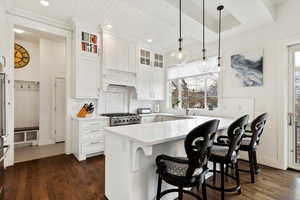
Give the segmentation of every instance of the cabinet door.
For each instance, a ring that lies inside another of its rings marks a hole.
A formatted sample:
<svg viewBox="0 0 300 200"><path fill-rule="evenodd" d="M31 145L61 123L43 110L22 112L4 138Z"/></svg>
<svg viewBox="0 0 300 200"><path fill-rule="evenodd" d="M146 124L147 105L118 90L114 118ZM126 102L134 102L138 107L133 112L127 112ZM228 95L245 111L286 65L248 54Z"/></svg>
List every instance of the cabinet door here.
<svg viewBox="0 0 300 200"><path fill-rule="evenodd" d="M111 36L107 34L103 34L103 63L104 67L108 69L112 69L117 70L117 61L116 57L117 53L116 52L117 47L117 43L116 39Z"/></svg>
<svg viewBox="0 0 300 200"><path fill-rule="evenodd" d="M128 72L135 73L136 73L137 69L136 71L137 57L136 46L132 44L130 44L129 51L129 67Z"/></svg>
<svg viewBox="0 0 300 200"><path fill-rule="evenodd" d="M116 41L117 53L117 69L120 71L128 72L129 70L129 44L125 41L121 39L117 39Z"/></svg>
<svg viewBox="0 0 300 200"><path fill-rule="evenodd" d="M77 72L77 97L80 98L87 98L94 97L92 98L98 97L99 93L98 91L99 87L99 79L98 81L99 73L99 64L97 61L97 59L93 59L88 57L81 57L79 60Z"/></svg>
<svg viewBox="0 0 300 200"><path fill-rule="evenodd" d="M153 78L152 83L153 99L158 100L164 100L165 96L165 77L164 70L160 69L156 69L154 68L152 72L152 76Z"/></svg>
<svg viewBox="0 0 300 200"><path fill-rule="evenodd" d="M151 100L153 95L152 94L152 89L151 85L152 77L152 71L150 67L144 66L140 66L139 74L137 82L138 84L138 99L143 100Z"/></svg>

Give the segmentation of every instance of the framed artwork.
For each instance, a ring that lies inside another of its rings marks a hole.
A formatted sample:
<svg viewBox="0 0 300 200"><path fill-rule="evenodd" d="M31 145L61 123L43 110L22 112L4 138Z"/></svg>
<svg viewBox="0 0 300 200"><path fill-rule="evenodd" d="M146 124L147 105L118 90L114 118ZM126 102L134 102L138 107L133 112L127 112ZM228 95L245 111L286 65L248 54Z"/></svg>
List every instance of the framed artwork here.
<svg viewBox="0 0 300 200"><path fill-rule="evenodd" d="M240 80L243 87L250 87L263 86L263 68L264 62L263 64L264 59L263 54L263 50L259 51L249 53L237 54L231 56L231 67L236 73L236 78L237 76Z"/></svg>
<svg viewBox="0 0 300 200"><path fill-rule="evenodd" d="M15 44L15 55L14 53L15 59L14 57L15 67L17 69L22 68L26 66L27 66L30 61L30 56L27 50L22 46L16 43Z"/></svg>

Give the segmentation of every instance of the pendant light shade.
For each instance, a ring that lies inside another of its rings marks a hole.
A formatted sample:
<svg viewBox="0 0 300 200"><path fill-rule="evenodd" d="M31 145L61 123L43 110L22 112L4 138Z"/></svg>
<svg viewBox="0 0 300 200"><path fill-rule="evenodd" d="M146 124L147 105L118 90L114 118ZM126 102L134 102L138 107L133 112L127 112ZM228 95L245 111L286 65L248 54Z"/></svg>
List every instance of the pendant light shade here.
<svg viewBox="0 0 300 200"><path fill-rule="evenodd" d="M183 51L182 44L183 39L182 36L182 3L181 1L183 0L179 0L179 37L178 41L179 43L179 47L177 52L175 56L176 62L178 65L186 63L188 60L188 53L185 51Z"/></svg>

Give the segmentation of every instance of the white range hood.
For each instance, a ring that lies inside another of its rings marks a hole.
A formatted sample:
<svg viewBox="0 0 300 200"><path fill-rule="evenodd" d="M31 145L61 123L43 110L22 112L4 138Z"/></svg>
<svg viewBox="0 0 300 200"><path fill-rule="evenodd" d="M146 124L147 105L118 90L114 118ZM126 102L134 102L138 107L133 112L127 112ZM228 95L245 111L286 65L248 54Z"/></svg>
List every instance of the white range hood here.
<svg viewBox="0 0 300 200"><path fill-rule="evenodd" d="M123 86L132 87L136 89L137 82L136 80L137 78L135 73L123 72L124 71L111 70L107 70L105 74L103 76L103 90L106 91L107 91L109 85L116 85Z"/></svg>

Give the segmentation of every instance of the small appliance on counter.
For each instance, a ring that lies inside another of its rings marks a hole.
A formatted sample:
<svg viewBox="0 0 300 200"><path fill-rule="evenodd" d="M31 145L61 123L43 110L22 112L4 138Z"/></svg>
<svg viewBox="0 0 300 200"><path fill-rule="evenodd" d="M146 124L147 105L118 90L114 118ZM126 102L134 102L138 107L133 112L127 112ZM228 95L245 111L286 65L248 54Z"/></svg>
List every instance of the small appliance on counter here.
<svg viewBox="0 0 300 200"><path fill-rule="evenodd" d="M160 111L160 104L155 104L154 107L154 113L159 113Z"/></svg>
<svg viewBox="0 0 300 200"><path fill-rule="evenodd" d="M150 108L138 108L137 111L138 114L152 114L152 109Z"/></svg>

